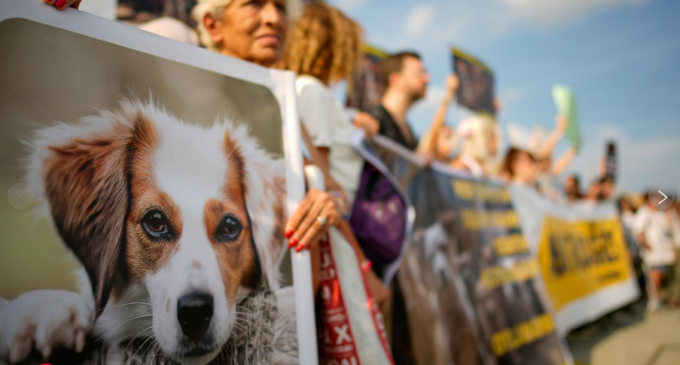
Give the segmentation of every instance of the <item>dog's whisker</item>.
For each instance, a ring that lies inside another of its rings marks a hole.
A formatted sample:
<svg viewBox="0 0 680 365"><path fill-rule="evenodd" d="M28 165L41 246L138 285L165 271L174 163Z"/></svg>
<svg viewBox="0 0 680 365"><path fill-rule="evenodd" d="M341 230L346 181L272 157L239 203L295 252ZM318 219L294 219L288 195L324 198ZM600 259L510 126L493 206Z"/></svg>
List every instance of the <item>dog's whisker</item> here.
<svg viewBox="0 0 680 365"><path fill-rule="evenodd" d="M132 359L135 359L138 352L144 348L147 344L150 341L154 339L153 335L149 335L151 336L147 336L145 340L142 343L135 351L132 356ZM146 362L145 360L144 362Z"/></svg>
<svg viewBox="0 0 680 365"><path fill-rule="evenodd" d="M153 363L158 355L162 355L162 350L157 342L154 342L154 353L152 358L151 361ZM163 357L159 357L160 364L164 364L165 362Z"/></svg>
<svg viewBox="0 0 680 365"><path fill-rule="evenodd" d="M119 304L117 305L113 305L109 307L105 307L98 310L98 312L101 312L107 309L108 308L116 308L123 307L131 305L141 305L152 306L152 304L151 303L143 302L128 302L126 303Z"/></svg>
<svg viewBox="0 0 680 365"><path fill-rule="evenodd" d="M123 351L123 355L126 356L128 347L133 343L135 339L141 335L143 333L149 330L153 330L153 326L150 326L145 329L141 331L130 340L127 345ZM133 358L130 358L130 362L132 359Z"/></svg>
<svg viewBox="0 0 680 365"><path fill-rule="evenodd" d="M101 340L106 334L131 321L138 319L146 318L154 316L151 314L142 314L144 315L140 315L133 317L129 318L113 327L105 329L104 333L95 340L95 342L97 342Z"/></svg>

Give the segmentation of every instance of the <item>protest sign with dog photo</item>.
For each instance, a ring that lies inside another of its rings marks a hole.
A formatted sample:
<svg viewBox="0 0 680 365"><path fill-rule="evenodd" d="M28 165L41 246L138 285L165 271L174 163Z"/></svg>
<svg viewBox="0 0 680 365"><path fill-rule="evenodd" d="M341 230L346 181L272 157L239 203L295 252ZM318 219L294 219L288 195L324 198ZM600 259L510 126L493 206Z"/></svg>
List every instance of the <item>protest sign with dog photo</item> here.
<svg viewBox="0 0 680 365"><path fill-rule="evenodd" d="M104 364L299 363L295 293L291 278L278 274L287 248L283 231L289 211L304 193L293 73L266 69L75 11L58 13L38 2L4 2L0 3L0 70L1 184L9 199L3 199L0 226L4 234L0 250L0 361L33 363Z"/></svg>

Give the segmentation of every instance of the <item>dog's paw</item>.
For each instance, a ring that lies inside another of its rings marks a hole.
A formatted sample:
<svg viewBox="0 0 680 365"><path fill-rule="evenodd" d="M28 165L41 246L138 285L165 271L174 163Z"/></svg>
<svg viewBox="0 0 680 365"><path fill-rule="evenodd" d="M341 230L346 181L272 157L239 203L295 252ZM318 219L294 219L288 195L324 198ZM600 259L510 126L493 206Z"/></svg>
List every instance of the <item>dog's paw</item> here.
<svg viewBox="0 0 680 365"><path fill-rule="evenodd" d="M94 311L84 298L75 293L61 290L37 290L28 292L5 304L0 311L0 360L5 359L12 363L18 362L26 358L34 348L47 359L55 348L66 348L81 353L85 345L85 337L92 325L94 317Z"/></svg>

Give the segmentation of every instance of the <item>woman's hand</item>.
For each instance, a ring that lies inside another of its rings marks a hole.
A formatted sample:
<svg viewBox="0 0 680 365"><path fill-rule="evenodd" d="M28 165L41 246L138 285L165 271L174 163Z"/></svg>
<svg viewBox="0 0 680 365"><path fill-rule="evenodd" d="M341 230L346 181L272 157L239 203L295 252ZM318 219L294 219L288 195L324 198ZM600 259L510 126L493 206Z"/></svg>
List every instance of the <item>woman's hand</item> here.
<svg viewBox="0 0 680 365"><path fill-rule="evenodd" d="M67 8L68 7L72 7L78 9L79 6L81 2L81 0L43 0L44 3L53 6L59 10L63 10Z"/></svg>
<svg viewBox="0 0 680 365"><path fill-rule="evenodd" d="M374 136L379 133L379 122L372 116L368 113L364 112L359 112L355 115L354 122L355 127L362 129L365 133L366 138L370 139Z"/></svg>
<svg viewBox="0 0 680 365"><path fill-rule="evenodd" d="M338 224L341 219L341 215L337 206L331 194L315 189L311 189L307 193L295 212L288 222L285 230L286 236L289 240L289 247L294 248L298 252L305 248L311 249L328 231L330 227Z"/></svg>

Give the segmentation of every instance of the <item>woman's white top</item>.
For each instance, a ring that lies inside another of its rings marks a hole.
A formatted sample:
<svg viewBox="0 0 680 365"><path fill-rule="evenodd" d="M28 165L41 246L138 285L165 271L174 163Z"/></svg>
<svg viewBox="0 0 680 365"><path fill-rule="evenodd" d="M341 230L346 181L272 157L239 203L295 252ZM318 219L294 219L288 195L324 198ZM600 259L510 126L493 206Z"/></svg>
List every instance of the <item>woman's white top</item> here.
<svg viewBox="0 0 680 365"><path fill-rule="evenodd" d="M633 227L633 231L637 234L644 234L651 249L642 249L643 257L647 266L673 265L674 251L675 247L680 247L680 225L677 215L673 212L667 212L659 210L653 210L645 205L638 210L635 216Z"/></svg>
<svg viewBox="0 0 680 365"><path fill-rule="evenodd" d="M296 87L300 117L309 134L313 144L319 148L329 148L329 154L330 174L344 190L347 194L350 202L353 203L358 186L364 160L354 149L351 142L355 129L344 110L336 101L327 86L313 76L301 75L296 79Z"/></svg>

